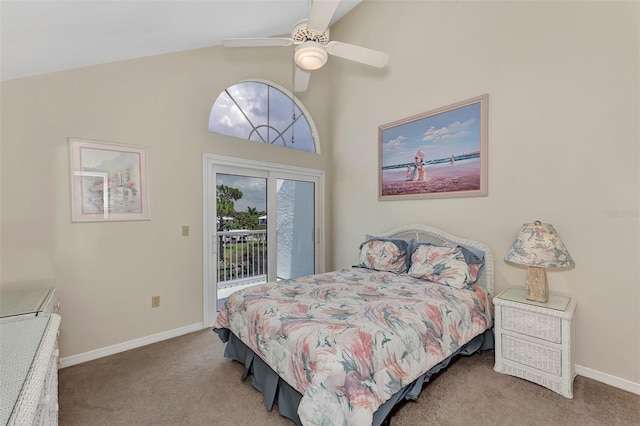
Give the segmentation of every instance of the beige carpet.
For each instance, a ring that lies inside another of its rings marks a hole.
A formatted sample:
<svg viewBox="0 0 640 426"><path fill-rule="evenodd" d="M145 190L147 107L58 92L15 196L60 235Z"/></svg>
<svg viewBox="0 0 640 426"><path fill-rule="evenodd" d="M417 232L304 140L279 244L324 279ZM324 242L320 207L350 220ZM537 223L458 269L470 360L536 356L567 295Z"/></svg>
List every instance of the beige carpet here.
<svg viewBox="0 0 640 426"><path fill-rule="evenodd" d="M294 425L291 421L280 416L277 411L267 412L264 407L262 395L251 386L249 379L243 383L240 379L243 369L241 364L223 359L223 344L211 330L198 332L60 370L59 385L60 425L67 425ZM391 426L428 425L640 425L640 396L578 376L574 383L574 399L567 399L547 389L517 378L493 372L493 351L460 358L423 390L418 401L405 403L392 419Z"/></svg>

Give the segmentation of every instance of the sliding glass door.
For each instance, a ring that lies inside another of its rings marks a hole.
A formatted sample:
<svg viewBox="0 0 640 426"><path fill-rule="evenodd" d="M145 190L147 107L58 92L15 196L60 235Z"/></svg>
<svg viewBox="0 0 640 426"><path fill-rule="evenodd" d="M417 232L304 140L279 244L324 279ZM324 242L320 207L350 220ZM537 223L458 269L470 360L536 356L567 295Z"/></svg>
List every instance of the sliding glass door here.
<svg viewBox="0 0 640 426"><path fill-rule="evenodd" d="M324 268L319 236L321 212L320 186L323 178L322 172L288 168L283 166L210 156L205 156L205 259L205 321L213 321L215 313L230 293L249 286L284 279L288 279L320 272Z"/></svg>

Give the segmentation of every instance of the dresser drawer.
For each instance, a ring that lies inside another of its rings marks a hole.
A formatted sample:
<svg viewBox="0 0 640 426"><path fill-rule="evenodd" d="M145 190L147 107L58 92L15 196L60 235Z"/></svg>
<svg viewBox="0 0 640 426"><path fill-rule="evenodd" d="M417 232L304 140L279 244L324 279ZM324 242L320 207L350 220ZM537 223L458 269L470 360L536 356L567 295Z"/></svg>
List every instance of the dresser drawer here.
<svg viewBox="0 0 640 426"><path fill-rule="evenodd" d="M502 334L501 339L501 354L504 359L535 368L541 371L560 377L562 374L562 350L537 344L529 341L521 340L507 334Z"/></svg>
<svg viewBox="0 0 640 426"><path fill-rule="evenodd" d="M0 393L2 400L0 407L0 425L14 426L33 425L41 425L54 426L58 424L57 368L59 355L56 340L60 322L60 316L54 315L23 316L17 316L10 320L0 322L0 361Z"/></svg>
<svg viewBox="0 0 640 426"><path fill-rule="evenodd" d="M44 426L53 426L58 424L58 363L59 351L55 347L51 355L40 399L34 420L33 425Z"/></svg>
<svg viewBox="0 0 640 426"><path fill-rule="evenodd" d="M551 342L562 344L562 322L560 318L536 313L505 306L501 310L502 329L538 338Z"/></svg>

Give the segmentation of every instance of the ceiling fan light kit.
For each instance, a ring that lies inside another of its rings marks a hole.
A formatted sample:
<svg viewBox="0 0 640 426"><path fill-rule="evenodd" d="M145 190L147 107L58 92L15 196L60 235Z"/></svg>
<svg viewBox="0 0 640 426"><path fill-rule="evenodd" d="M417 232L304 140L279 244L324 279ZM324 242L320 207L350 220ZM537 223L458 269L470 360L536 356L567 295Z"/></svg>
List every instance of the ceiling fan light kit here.
<svg viewBox="0 0 640 426"><path fill-rule="evenodd" d="M301 69L312 71L320 68L328 61L328 54L325 47L313 41L307 41L297 46L294 55L295 62Z"/></svg>

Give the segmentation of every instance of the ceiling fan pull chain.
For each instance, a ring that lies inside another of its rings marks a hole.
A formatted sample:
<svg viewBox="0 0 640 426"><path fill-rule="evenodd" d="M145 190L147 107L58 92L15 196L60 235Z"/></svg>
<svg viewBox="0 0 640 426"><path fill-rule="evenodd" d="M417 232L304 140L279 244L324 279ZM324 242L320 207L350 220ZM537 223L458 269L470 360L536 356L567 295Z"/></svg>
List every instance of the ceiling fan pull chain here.
<svg viewBox="0 0 640 426"><path fill-rule="evenodd" d="M294 132L296 118L295 109L295 82L296 68L296 64L294 58L292 58L292 89L291 93L292 109L292 120L291 134L292 132L291 139L291 143L293 144L295 143ZM295 49L294 54L295 56Z"/></svg>

